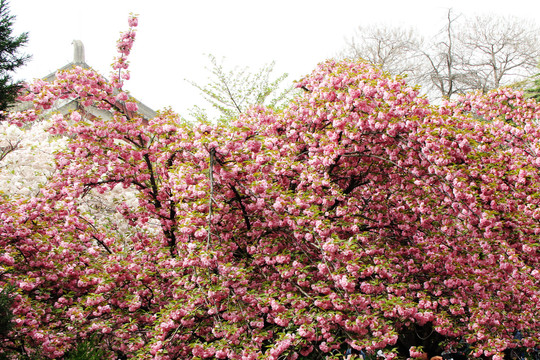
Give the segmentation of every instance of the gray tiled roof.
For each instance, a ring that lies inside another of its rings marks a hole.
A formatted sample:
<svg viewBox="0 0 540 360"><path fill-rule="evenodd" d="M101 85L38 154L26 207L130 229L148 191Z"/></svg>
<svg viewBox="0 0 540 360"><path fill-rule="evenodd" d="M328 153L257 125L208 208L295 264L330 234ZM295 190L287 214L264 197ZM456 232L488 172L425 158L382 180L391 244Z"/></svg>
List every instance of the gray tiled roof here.
<svg viewBox="0 0 540 360"><path fill-rule="evenodd" d="M43 78L44 81L51 82L55 80L57 72L68 70L78 66L84 69L93 69L85 62L84 47L80 40L74 40L72 44L74 45L74 56L73 61L65 65L53 72ZM144 119L149 120L153 118L158 114L155 111L137 99L132 97L136 102L138 106L138 110L137 113L141 115ZM73 102L78 100L74 100L58 106L55 110L63 113L72 108ZM30 104L20 103L13 107L13 109L19 110L24 110L30 107ZM101 112L103 116L105 115L102 110Z"/></svg>

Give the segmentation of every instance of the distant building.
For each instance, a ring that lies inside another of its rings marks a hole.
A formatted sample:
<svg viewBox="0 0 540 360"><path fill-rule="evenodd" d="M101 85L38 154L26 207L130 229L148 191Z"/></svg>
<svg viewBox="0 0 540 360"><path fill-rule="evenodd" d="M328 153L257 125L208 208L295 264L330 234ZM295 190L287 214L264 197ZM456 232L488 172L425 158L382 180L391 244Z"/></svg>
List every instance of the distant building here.
<svg viewBox="0 0 540 360"><path fill-rule="evenodd" d="M67 99L56 104L51 110L66 115L72 111L77 110L84 112L87 116L94 117L98 117L103 119L112 118L111 112L91 106L83 106L78 99ZM91 69L91 66L88 65L85 60L85 52L83 43L79 40L75 40L71 43L74 47L74 52L73 61L63 66L57 70L41 79L47 82L55 81L57 72L74 68L78 66L85 69ZM156 116L156 112L135 98L139 110L136 112L146 120L150 120ZM33 105L27 101L26 102L16 104L11 110L22 111L29 108Z"/></svg>

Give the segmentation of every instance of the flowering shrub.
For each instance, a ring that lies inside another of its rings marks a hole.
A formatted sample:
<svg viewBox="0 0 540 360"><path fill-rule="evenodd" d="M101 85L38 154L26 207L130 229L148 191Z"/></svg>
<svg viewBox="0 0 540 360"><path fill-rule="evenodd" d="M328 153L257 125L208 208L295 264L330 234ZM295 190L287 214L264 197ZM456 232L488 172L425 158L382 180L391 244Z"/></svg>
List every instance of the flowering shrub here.
<svg viewBox="0 0 540 360"><path fill-rule="evenodd" d="M465 341L475 357L499 358L505 349L537 345L540 332L539 296L540 134L536 124L540 108L536 102L524 100L520 94L504 88L485 95L475 94L435 107L404 82L363 63L327 61L297 84L306 91L280 113L256 106L229 125L184 125L171 110L147 121L137 114L136 104L123 95L122 80L135 34L132 28L118 43L120 54L111 83L91 70L76 69L59 74L54 82L32 84L25 98L34 102L32 111L12 115L14 123L28 123L59 99L77 99L84 107L65 116L53 115L47 132L67 142L54 156L54 172L33 192L0 198L0 283L17 287L13 302L13 327L0 346L5 351L12 349L27 355L60 358L91 338L112 358L163 359L268 359L337 358L349 348L371 354L381 350L387 358L418 357ZM84 105L111 111L113 121L85 116ZM518 329L523 339L513 338Z"/></svg>

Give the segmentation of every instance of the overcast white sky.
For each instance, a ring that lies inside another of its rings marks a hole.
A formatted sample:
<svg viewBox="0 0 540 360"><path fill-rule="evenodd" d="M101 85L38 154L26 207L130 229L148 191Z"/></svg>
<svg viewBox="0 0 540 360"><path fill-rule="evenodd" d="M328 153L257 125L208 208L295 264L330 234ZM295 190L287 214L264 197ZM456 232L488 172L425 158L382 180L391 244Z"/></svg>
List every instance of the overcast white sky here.
<svg viewBox="0 0 540 360"><path fill-rule="evenodd" d="M10 0L11 14L16 16L14 29L17 33L29 31L30 41L25 51L33 56L31 62L17 73L17 78L28 79L43 77L71 61L73 57L72 40L76 39L84 42L87 63L103 74L109 74L109 67L116 53L115 46L119 33L128 28L127 19L130 12L139 14L139 22L137 38L130 58L132 79L125 85L132 95L156 110L169 106L184 116L194 104L205 105L198 93L185 79L205 83L208 74L204 69L209 64L204 54L212 53L219 58L225 57L225 66L248 66L254 70L271 61L276 61L276 74L287 72L292 80L307 74L320 62L337 54L345 46L345 38L351 36L359 25L382 23L416 27L424 34L435 34L444 24L448 9L467 15L483 14L512 15L540 23L540 0L369 0L225 0L46 0Z"/></svg>

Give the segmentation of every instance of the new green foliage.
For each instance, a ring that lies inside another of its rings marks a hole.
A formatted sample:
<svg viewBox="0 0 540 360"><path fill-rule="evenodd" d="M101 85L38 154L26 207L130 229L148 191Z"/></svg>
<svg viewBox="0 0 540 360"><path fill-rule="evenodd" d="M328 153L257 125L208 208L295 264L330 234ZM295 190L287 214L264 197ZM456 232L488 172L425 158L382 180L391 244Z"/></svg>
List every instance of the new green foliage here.
<svg viewBox="0 0 540 360"><path fill-rule="evenodd" d="M198 84L192 81L190 83L200 91L205 100L209 102L213 108L219 112L219 120L224 121L235 117L242 113L253 105L264 105L273 108L278 108L288 101L294 91L293 87L284 83L288 75L286 73L274 78L273 74L275 63L273 62L264 66L256 72L250 72L247 67L240 68L236 67L231 70L224 69L223 60L219 63L214 55L208 55L211 65L208 69L211 74L208 84L202 85ZM193 115L199 119L208 117L207 113L200 108L196 107Z"/></svg>

